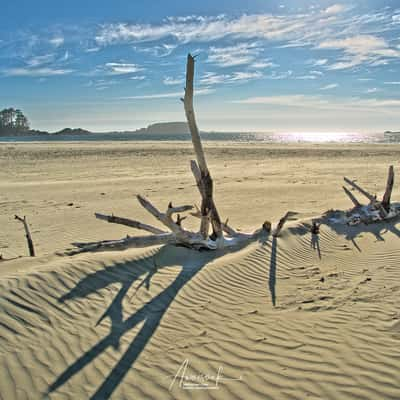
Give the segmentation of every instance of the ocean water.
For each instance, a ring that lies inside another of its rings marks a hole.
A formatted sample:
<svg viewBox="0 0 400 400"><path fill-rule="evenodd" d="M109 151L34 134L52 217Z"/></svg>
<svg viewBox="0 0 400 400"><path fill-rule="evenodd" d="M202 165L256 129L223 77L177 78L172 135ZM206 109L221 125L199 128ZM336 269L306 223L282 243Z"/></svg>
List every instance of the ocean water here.
<svg viewBox="0 0 400 400"><path fill-rule="evenodd" d="M400 133L389 132L379 133L335 132L297 132L263 133L213 133L209 132L200 134L204 141L222 141L245 142L289 143L304 143L308 142L313 143L400 143ZM107 133L95 133L88 135L54 135L32 136L18 136L0 137L0 142L39 142L88 141L191 141L190 134L157 134Z"/></svg>

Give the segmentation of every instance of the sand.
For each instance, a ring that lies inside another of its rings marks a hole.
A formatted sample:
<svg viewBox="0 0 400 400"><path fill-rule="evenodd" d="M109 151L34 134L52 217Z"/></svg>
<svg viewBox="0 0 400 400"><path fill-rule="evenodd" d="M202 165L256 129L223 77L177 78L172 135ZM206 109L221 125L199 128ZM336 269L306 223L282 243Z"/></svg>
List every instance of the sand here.
<svg viewBox="0 0 400 400"><path fill-rule="evenodd" d="M7 261L0 262L0 399L8 399L278 399L400 399L400 312L398 306L400 290L400 228L396 222L349 228L322 225L319 243L321 254L312 248L307 223L328 209L347 209L351 205L341 189L343 175L356 178L368 191L382 193L389 163L399 172L399 145L270 144L206 143L205 148L216 187L216 203L223 217L229 217L231 225L249 232L260 226L264 220L277 221L288 209L297 213L278 239L249 245L227 252L198 252L169 246L72 256L59 255L72 246L71 242L119 238L136 231L94 219L95 210L155 223L133 198L139 192L163 208L171 200L175 204L198 202L198 193L189 170L189 160L193 157L190 143L129 143L60 143L0 144L0 252ZM33 259L25 256L27 251L22 224L13 219L14 214L27 215L38 256ZM396 181L393 199L400 200L400 186ZM208 388L193 387L207 381ZM183 221L194 228L197 221ZM219 370L224 379L215 382Z"/></svg>

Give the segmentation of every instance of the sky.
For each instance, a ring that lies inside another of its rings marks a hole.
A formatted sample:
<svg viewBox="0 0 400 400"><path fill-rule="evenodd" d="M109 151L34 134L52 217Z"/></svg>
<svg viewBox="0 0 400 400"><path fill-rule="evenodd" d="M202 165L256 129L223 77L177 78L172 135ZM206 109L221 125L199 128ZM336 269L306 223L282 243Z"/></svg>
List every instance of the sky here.
<svg viewBox="0 0 400 400"><path fill-rule="evenodd" d="M183 96L186 59L188 51L196 55L195 108L200 130L233 131L346 132L400 130L400 0L327 1L219 0L186 1L98 0L15 0L2 7L0 15L0 109L7 107L21 108L28 117L33 128L52 131L67 127L79 127L95 131L132 130L155 122L184 121L183 106L179 99Z"/></svg>

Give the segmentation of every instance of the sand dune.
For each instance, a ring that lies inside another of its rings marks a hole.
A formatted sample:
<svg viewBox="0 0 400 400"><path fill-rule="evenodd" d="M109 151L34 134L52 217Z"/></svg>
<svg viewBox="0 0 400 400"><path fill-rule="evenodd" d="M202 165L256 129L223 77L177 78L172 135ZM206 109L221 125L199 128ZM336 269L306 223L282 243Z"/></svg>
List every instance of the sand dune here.
<svg viewBox="0 0 400 400"><path fill-rule="evenodd" d="M298 219L290 222L278 239L270 238L227 253L194 252L183 248L167 247L73 256L56 256L54 252L66 249L73 239L90 240L124 236L124 228L91 220L91 211L107 211L111 201L121 215L141 215L138 207L134 206L129 185L138 184L133 190L149 188L157 202L169 196L179 198L177 188L182 185L185 198L196 198L183 162L178 169L178 180L172 177L176 154L167 144L151 150L143 145L148 154L139 156L131 144L125 157L118 145L83 147L69 150L75 159L76 171L67 176L62 167L66 155L46 150L44 145L39 145L32 153L53 163L54 169L46 172L40 161L35 165L38 183L29 193L22 180L4 179L0 185L8 191L0 206L7 216L20 209L24 190L27 211L38 210L32 216L34 237L40 253L36 259L23 258L0 263L0 398L5 399L133 399L306 399L400 399L400 314L398 309L400 252L398 222L345 229L334 224L322 225L318 243L313 243L308 226L310 216L322 211L327 203L338 208L347 203L331 188L340 181L342 172L351 175L363 152L372 152L373 176L383 175L392 151L356 147L343 155L336 166L328 167L339 150L328 146L298 154L298 146L285 150L267 147L259 153L232 144L229 157L217 145L211 149L211 165L220 184L218 191L224 214L231 215L236 224L244 228L257 226L267 215L275 222L294 197L310 192L296 208ZM214 390L184 388L174 377L187 359L186 376L199 383L203 374L215 375L221 366L224 378ZM9 258L26 251L11 221L3 213L1 242L7 247L0 250ZM158 151L168 164L165 168L140 162ZM89 168L79 170L90 151L99 156L100 147L105 154ZM287 181L277 174L286 162L291 150L295 165L288 166ZM119 173L111 168L106 184L95 179L111 165L118 165ZM83 207L77 210L66 205L68 200ZM326 200L320 187L326 188L332 198ZM229 173L222 169L223 163L230 163ZM267 157L275 161L267 169ZM122 182L118 179L137 174ZM263 172L270 173L260 182ZM373 182L363 174L364 182ZM301 178L305 183L293 183Z"/></svg>

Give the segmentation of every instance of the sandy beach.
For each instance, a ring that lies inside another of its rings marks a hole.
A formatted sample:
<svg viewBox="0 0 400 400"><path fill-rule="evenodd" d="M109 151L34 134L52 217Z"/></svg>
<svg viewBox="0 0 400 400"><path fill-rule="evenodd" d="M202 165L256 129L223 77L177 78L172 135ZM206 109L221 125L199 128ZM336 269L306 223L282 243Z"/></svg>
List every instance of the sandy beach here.
<svg viewBox="0 0 400 400"><path fill-rule="evenodd" d="M138 231L94 219L94 211L118 215L156 224L135 199L135 194L143 194L163 210L169 202L199 204L199 195L188 165L193 153L191 142L79 142L75 143L0 143L0 253L6 261L0 262L0 399L8 399L283 399L400 399L400 330L399 293L400 228L398 221L338 229L323 225L319 237L320 255L312 246L308 225L311 219L330 209L346 210L352 206L342 189L344 175L357 180L367 191L383 194L388 166L392 164L399 175L399 145L331 144L272 144L220 142L205 142L205 151L215 184L215 200L223 219L243 231L252 231L268 220L275 224L288 209L296 213L278 238L250 244L228 252L202 252L169 246L69 256L63 254L75 240L81 242L120 238ZM14 214L27 216L37 253L35 258L28 257L22 224L14 220ZM400 185L395 181L393 200L400 201ZM195 388L184 384L204 383L208 376L209 387ZM185 226L194 228L199 222L192 218L184 221Z"/></svg>

